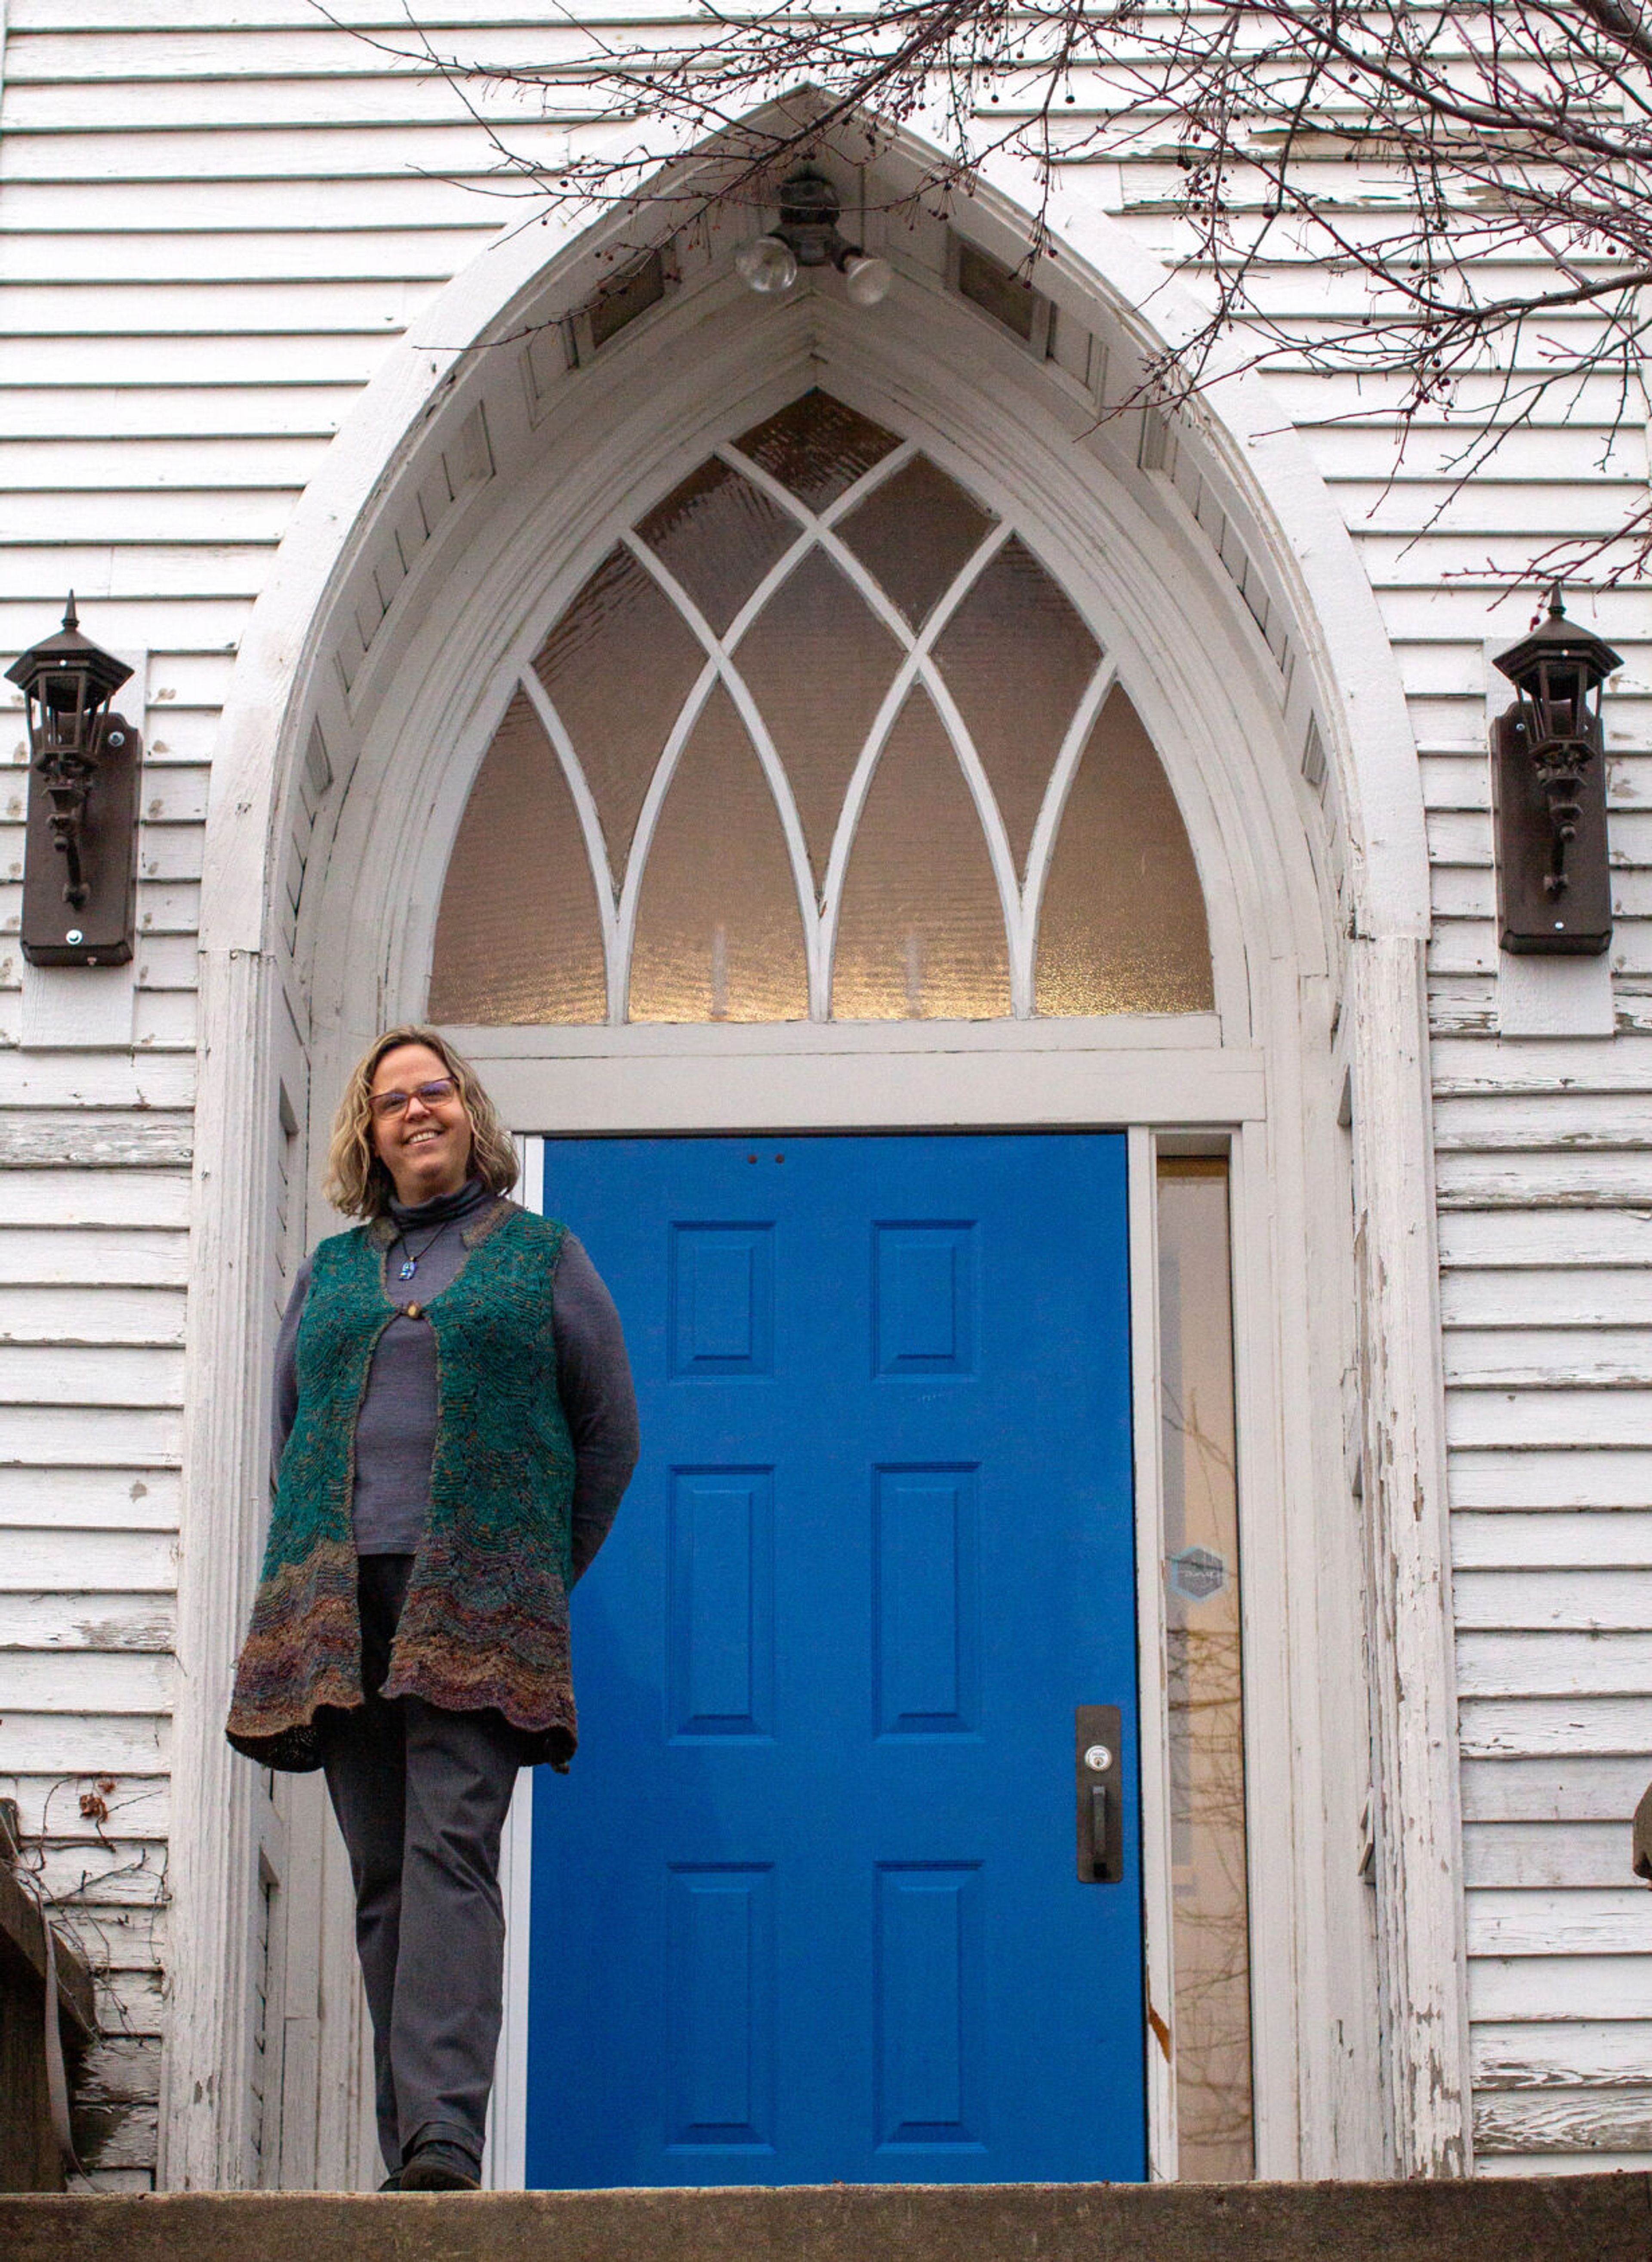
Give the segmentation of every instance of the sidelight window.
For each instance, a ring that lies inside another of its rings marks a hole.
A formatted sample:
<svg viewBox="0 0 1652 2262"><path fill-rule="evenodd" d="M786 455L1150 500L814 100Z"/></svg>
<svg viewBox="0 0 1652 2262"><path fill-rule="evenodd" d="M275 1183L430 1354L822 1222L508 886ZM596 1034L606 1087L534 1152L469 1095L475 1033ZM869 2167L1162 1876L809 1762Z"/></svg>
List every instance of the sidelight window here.
<svg viewBox="0 0 1652 2262"><path fill-rule="evenodd" d="M717 451L622 537L575 596L520 680L483 760L451 854L435 933L429 1012L446 1023L742 1022L1177 1013L1210 1010L1213 991L1203 901L1185 827L1148 734L1089 627L1020 535L915 447L816 390Z"/></svg>
<svg viewBox="0 0 1652 2262"><path fill-rule="evenodd" d="M1173 2050L1176 2092L1179 2172L1184 2179L1238 2181L1254 2173L1237 1458L1230 1261L1228 1163L1214 1158L1161 1158L1158 1171L1161 1410L1172 1882Z"/></svg>

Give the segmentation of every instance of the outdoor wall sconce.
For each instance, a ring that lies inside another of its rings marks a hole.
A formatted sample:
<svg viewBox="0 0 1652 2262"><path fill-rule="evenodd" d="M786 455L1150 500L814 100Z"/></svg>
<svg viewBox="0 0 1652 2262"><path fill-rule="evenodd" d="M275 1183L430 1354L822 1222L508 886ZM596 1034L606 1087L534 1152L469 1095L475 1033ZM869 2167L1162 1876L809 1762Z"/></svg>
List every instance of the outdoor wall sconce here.
<svg viewBox="0 0 1652 2262"><path fill-rule="evenodd" d="M840 197L830 179L806 168L788 176L779 190L779 224L773 231L746 242L736 255L736 269L749 287L760 294L780 294L791 289L801 268L835 267L844 276L848 299L858 306L869 307L881 302L892 285L894 271L884 259L866 256L859 246L850 243L839 233Z"/></svg>
<svg viewBox="0 0 1652 2262"><path fill-rule="evenodd" d="M1516 686L1518 698L1495 722L1493 731L1493 805L1501 947L1518 954L1599 955L1611 942L1612 920L1601 700L1604 682L1624 662L1603 639L1565 618L1559 583L1551 591L1548 618L1531 634L1497 657L1494 664Z"/></svg>
<svg viewBox="0 0 1652 2262"><path fill-rule="evenodd" d="M21 940L25 960L40 966L109 965L129 962L133 948L133 902L140 767L140 734L108 705L133 671L81 633L72 592L60 632L26 650L5 674L24 691L31 760L26 826Z"/></svg>

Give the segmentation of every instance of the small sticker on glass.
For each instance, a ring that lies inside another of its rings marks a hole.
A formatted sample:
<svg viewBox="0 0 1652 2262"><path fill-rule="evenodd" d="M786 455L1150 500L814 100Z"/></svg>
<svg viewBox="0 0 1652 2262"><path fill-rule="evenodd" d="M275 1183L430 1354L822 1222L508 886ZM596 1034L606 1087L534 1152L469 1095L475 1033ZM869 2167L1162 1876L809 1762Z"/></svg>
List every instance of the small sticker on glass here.
<svg viewBox="0 0 1652 2262"><path fill-rule="evenodd" d="M1169 1559L1170 1582L1173 1589L1189 1600L1203 1602L1220 1592L1226 1583L1226 1567L1223 1557L1206 1548L1196 1545L1182 1550Z"/></svg>

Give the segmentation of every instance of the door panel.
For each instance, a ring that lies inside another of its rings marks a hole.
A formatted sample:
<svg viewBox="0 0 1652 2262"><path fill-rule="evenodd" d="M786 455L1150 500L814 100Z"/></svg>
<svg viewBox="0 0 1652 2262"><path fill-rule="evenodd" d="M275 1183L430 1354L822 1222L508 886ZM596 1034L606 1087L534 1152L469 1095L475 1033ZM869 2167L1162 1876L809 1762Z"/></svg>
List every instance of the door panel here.
<svg viewBox="0 0 1652 2262"><path fill-rule="evenodd" d="M583 1238L623 1313L643 1409L643 1459L611 1537L573 1604L582 1743L569 1778L535 1777L527 2168L529 2186L1139 2178L1145 2158L1124 1161L1119 1135L546 1141L546 1204ZM1074 1708L1119 1706L1124 1847L1120 1883L1081 1882L1074 1848Z"/></svg>

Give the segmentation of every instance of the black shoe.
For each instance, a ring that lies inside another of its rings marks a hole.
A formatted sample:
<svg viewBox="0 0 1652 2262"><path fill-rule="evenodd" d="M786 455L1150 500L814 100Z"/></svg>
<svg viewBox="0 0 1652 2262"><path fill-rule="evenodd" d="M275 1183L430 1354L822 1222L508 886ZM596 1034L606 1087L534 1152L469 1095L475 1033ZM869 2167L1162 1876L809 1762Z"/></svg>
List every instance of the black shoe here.
<svg viewBox="0 0 1652 2262"><path fill-rule="evenodd" d="M402 2188L400 2170L392 2172L377 2188L380 2193L399 2192Z"/></svg>
<svg viewBox="0 0 1652 2262"><path fill-rule="evenodd" d="M397 2187L402 2191L475 2191L479 2189L479 2162L458 2145L437 2140L418 2145L404 2163Z"/></svg>

